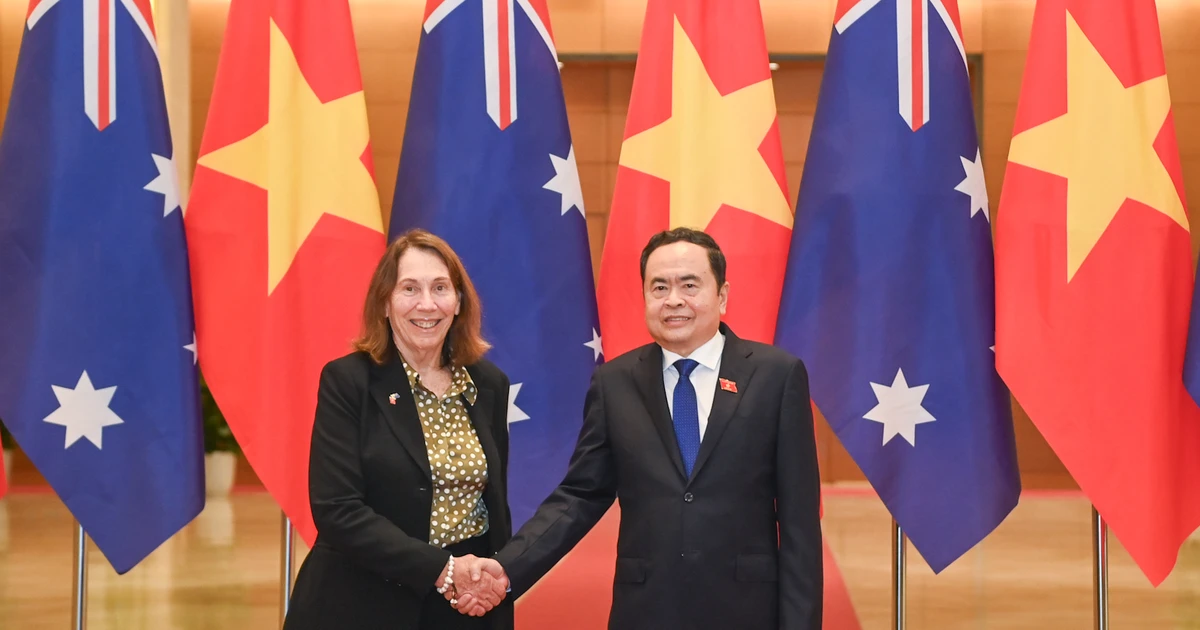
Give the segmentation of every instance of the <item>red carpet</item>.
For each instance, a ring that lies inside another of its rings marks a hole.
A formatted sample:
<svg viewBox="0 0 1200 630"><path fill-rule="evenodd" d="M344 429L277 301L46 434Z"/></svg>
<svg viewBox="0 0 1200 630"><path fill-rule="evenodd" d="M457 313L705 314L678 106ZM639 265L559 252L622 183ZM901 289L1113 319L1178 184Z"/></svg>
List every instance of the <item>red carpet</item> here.
<svg viewBox="0 0 1200 630"><path fill-rule="evenodd" d="M516 604L517 630L606 630L607 617L611 602L616 543L620 510L615 506L582 542L540 582ZM861 630L841 575L830 549L826 544L824 560L825 577L824 630Z"/></svg>

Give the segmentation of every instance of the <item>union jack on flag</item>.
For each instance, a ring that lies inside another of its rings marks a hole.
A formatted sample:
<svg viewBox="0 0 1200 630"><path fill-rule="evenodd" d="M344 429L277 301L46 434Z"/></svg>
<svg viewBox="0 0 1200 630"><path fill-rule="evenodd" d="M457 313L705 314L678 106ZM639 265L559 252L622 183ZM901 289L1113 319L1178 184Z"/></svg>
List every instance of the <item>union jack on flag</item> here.
<svg viewBox="0 0 1200 630"><path fill-rule="evenodd" d="M552 55L556 54L549 28L549 18L545 0L484 0L480 2L461 0L431 0L427 3L424 30L427 35L458 8L467 3L467 12L481 7L484 68L484 78L488 115L500 129L505 129L517 119L518 109L517 80L517 55L516 22L525 19ZM519 9L520 15L514 14Z"/></svg>
<svg viewBox="0 0 1200 630"><path fill-rule="evenodd" d="M930 115L929 15L931 7L947 32L966 68L966 56L962 36L961 21L956 0L840 0L835 17L835 28L838 34L844 33L863 17L879 5L885 4L879 11L886 11L894 6L896 19L895 36L897 59L897 88L899 112L914 132L929 121Z"/></svg>
<svg viewBox="0 0 1200 630"><path fill-rule="evenodd" d="M156 59L158 54L150 4L150 0L82 0L83 18L83 72L85 112L98 130L103 130L117 118L117 15L120 4L136 27ZM27 27L31 32L40 20L57 4L73 0L33 0L30 4L26 21Z"/></svg>

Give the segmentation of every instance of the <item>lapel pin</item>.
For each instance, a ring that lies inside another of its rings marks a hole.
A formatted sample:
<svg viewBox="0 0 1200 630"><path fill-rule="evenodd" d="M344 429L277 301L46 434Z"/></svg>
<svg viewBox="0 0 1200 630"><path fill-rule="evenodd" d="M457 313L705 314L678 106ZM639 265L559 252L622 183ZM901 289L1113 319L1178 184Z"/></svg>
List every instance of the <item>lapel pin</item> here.
<svg viewBox="0 0 1200 630"><path fill-rule="evenodd" d="M733 393L737 393L737 387L735 382L729 380L724 378L719 379L720 388L725 391L728 391Z"/></svg>
<svg viewBox="0 0 1200 630"><path fill-rule="evenodd" d="M395 405L399 395L398 393L391 393L388 398L391 405Z"/></svg>

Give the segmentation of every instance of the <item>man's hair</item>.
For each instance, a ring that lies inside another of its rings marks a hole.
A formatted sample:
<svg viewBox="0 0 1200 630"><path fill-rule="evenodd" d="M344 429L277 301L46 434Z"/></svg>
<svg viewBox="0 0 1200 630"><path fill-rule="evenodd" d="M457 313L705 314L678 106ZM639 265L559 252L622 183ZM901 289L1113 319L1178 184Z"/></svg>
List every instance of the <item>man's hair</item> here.
<svg viewBox="0 0 1200 630"><path fill-rule="evenodd" d="M652 236L647 243L642 252L640 260L640 270L641 278L644 285L647 262L652 252L661 247L678 242L685 242L701 246L707 251L710 267L715 277L718 290L726 283L726 258L713 237L702 231L684 227L674 229L660 232Z"/></svg>

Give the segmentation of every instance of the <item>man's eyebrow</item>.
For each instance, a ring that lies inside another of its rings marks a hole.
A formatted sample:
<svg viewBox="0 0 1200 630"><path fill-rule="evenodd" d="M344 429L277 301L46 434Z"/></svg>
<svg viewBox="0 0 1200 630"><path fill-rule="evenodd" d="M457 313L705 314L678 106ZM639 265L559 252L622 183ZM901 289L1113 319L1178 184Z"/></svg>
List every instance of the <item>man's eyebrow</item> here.
<svg viewBox="0 0 1200 630"><path fill-rule="evenodd" d="M677 280L684 281L695 281L700 279L700 276L696 274L685 274L687 275L680 276ZM664 284L668 282L666 278L661 277L654 277L650 279L650 283L653 284L663 283Z"/></svg>

